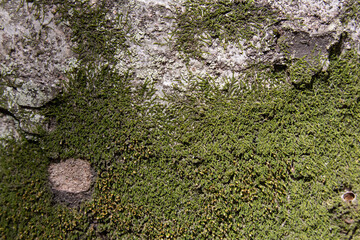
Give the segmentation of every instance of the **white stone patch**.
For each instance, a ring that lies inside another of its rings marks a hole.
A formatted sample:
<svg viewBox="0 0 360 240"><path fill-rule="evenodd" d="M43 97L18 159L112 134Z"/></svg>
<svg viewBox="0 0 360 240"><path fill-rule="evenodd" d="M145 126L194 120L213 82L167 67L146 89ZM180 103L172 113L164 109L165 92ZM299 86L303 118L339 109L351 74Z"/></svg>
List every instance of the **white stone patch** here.
<svg viewBox="0 0 360 240"><path fill-rule="evenodd" d="M169 7L174 4L178 4L182 2L184 0L138 0L139 3L141 3L149 5L149 4L156 5L161 5L167 7Z"/></svg>
<svg viewBox="0 0 360 240"><path fill-rule="evenodd" d="M10 138L18 139L20 138L20 134L18 133L17 128L18 123L13 117L5 115L0 113L0 145L5 143L1 141L3 139L12 139Z"/></svg>
<svg viewBox="0 0 360 240"><path fill-rule="evenodd" d="M116 11L120 12L125 9L129 10L129 15L132 26L131 34L135 37L136 43L130 42L130 52L117 51L116 57L118 61L116 68L123 73L130 69L137 83L148 81L155 83L159 95L162 96L164 92L171 90L172 86L180 80L184 82L195 76L204 77L213 77L221 85L224 79L241 76L255 63L282 63L286 57L280 48L281 42L276 42L276 35L273 30L275 28L283 34L293 32L303 32L311 37L331 35L336 40L345 29L339 19L341 12L347 1L343 0L255 0L255 2L280 11L278 18L282 20L276 25L266 26L248 42L239 38L239 43L227 43L225 48L216 40L209 46L204 46L200 49L205 53L202 60L192 59L187 63L171 44L175 44L173 39L169 42L170 34L176 26L176 22L172 18L177 10L181 10L181 0L131 0L128 6L117 7ZM360 38L358 23L350 23L348 29L353 39ZM324 67L329 63L324 60Z"/></svg>
<svg viewBox="0 0 360 240"><path fill-rule="evenodd" d="M21 106L31 107L35 108L40 107L51 100L57 95L57 91L50 86L40 84L32 81L27 81L29 82L25 82L20 88L19 87L15 94L16 103Z"/></svg>
<svg viewBox="0 0 360 240"><path fill-rule="evenodd" d="M342 9L345 5L347 1L345 0L298 0L294 1L284 0L258 0L258 2L267 3L274 7L278 9L284 14L292 19L292 24L294 24L294 20L300 18L298 21L297 27L302 30L308 32L312 34L318 34L326 31L327 26L333 23L334 20L338 17Z"/></svg>
<svg viewBox="0 0 360 240"><path fill-rule="evenodd" d="M355 48L360 55L360 45L359 41L360 37L360 25L357 21L353 20L351 20L348 24L346 28L346 30L351 34L349 34L352 40L354 40L355 44L355 46L347 46L348 49L355 47Z"/></svg>
<svg viewBox="0 0 360 240"><path fill-rule="evenodd" d="M235 44L227 44L226 49L218 43L214 43L209 47L203 47L204 55L204 60L199 61L191 58L188 64L181 56L168 42L171 33L175 26L175 22L172 18L175 12L175 7L179 7L182 1L158 0L138 0L132 2L129 15L134 37L137 43L130 43L130 48L128 52L118 51L116 57L118 60L116 67L120 73L124 73L130 68L134 75L136 82L143 82L146 80L154 82L160 96L162 92L172 88L173 84L182 79L188 79L193 76L205 77L210 76L220 81L225 78L236 76L247 67L249 59L245 51Z"/></svg>
<svg viewBox="0 0 360 240"><path fill-rule="evenodd" d="M0 70L2 75L6 76L6 81L3 81L4 85L0 103L0 107L6 109L18 124L15 126L28 131L36 128L34 124L40 121L38 115L36 108L40 107L53 99L60 91L62 82L67 81L64 73L68 66L68 60L74 55L71 51L71 44L68 31L64 25L58 25L54 17L55 7L44 11L37 11L34 5L31 1L14 0L3 2L0 8ZM33 108L24 110L23 107L28 107Z"/></svg>

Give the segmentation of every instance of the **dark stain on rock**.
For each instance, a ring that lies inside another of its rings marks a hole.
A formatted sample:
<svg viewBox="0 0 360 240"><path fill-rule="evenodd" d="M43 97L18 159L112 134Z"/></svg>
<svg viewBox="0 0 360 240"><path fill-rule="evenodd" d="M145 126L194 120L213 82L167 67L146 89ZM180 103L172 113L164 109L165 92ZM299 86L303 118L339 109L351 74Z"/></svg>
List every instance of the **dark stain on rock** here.
<svg viewBox="0 0 360 240"><path fill-rule="evenodd" d="M330 34L316 35L312 36L308 33L304 32L298 32L288 32L284 34L286 38L285 43L289 52L293 58L299 59L304 57L308 62L319 55L325 55L329 50L329 48L334 41L334 37Z"/></svg>

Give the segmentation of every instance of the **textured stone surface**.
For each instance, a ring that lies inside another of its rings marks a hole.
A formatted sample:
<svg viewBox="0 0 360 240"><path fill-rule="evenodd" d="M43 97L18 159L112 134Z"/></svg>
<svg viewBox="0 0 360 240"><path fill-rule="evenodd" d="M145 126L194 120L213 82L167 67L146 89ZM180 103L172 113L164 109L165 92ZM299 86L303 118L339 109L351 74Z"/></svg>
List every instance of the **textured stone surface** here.
<svg viewBox="0 0 360 240"><path fill-rule="evenodd" d="M281 0L261 0L258 2L265 2L269 4L273 7L280 10L284 16L289 17L289 20L284 21L282 24L283 26L287 26L291 29L306 32L310 34L321 34L336 30L342 26L339 22L339 18L343 8L348 1L344 0L297 0L293 1Z"/></svg>
<svg viewBox="0 0 360 240"><path fill-rule="evenodd" d="M264 33L255 36L250 41L240 40L241 48L236 44L229 44L225 50L216 40L213 45L202 49L205 53L203 62L191 58L188 66L178 53L172 50L169 32L173 31L175 22L172 18L176 8L180 9L181 1L150 1L134 0L128 2L128 8L121 8L129 11L133 29L133 33L136 37L136 44L130 43L132 55L121 51L118 55L119 62L117 66L120 71L125 72L129 66L133 69L136 80L141 81L147 80L154 81L159 92L169 90L174 82L183 78L188 78L194 75L202 77L209 75L219 80L235 76L241 76L253 63L265 63L273 65L278 68L285 69L291 65L295 60L305 57L310 64L317 64L313 73L326 70L329 63L328 57L336 47L343 49L344 40L343 36L345 31L352 27L352 36L356 36L358 30L354 23L350 23L351 27L343 26L340 20L341 14L346 3L346 0L338 1L308 0L296 1L288 1L258 0L257 3L280 11L277 18L278 22L266 28ZM320 63L313 60L320 55ZM353 42L358 42L357 38L353 37ZM346 41L350 41L350 37Z"/></svg>
<svg viewBox="0 0 360 240"><path fill-rule="evenodd" d="M34 8L32 3L21 4L25 1L16 0L18 1L7 1L0 6L0 66L1 72L0 83L0 87L2 94L0 98L0 108L13 114L5 117L6 118L14 116L19 123L17 131L24 131L30 133L34 133L35 125L39 123L42 117L38 116L36 108L41 107L57 96L61 89L61 82L64 78L63 74L68 65L68 61L72 55L70 48L69 36L65 33L63 28L55 24L53 18L52 9L46 9L45 14L37 9ZM3 127L3 135L8 135L12 132L5 133L9 127ZM6 125L7 120L1 123Z"/></svg>
<svg viewBox="0 0 360 240"><path fill-rule="evenodd" d="M89 190L91 186L93 178L91 167L89 163L83 160L79 159L66 159L68 160L58 163L54 163L49 166L49 179L54 190L75 193L85 192Z"/></svg>
<svg viewBox="0 0 360 240"><path fill-rule="evenodd" d="M125 9L125 11L129 11L133 30L132 31L135 36L136 43L130 43L130 54L121 51L117 57L119 60L117 67L121 72L127 71L128 67L134 70L135 79L139 81L147 80L156 82L156 86L159 91L159 95L169 90L174 82L183 78L190 78L193 74L202 77L208 76L223 78L237 76L245 69L248 68L249 60L255 57L252 50L245 46L241 49L234 44L230 44L226 49L217 42L210 46L202 50L207 53L202 61L191 59L188 65L178 52L174 50L171 42L170 35L174 28L175 24L175 20L170 18L175 16L175 8L180 9L180 5L182 1L130 1Z"/></svg>
<svg viewBox="0 0 360 240"><path fill-rule="evenodd" d="M347 0L337 0L333 1L315 0L289 1L282 0L278 1L270 0L262 0L259 2L264 2L271 5L272 7L280 10L282 17L281 16L282 21L278 24L277 29L279 33L277 44L282 44L288 46L288 50L291 58L299 59L306 56L307 60L317 56L320 54L323 58L322 66L322 70L326 70L328 57L333 47L340 43L342 34L344 33L346 26L343 26L340 20L343 9L346 5Z"/></svg>
<svg viewBox="0 0 360 240"><path fill-rule="evenodd" d="M18 128L18 122L12 117L6 114L4 114L0 113L0 138L13 138L18 139L20 136L17 130Z"/></svg>

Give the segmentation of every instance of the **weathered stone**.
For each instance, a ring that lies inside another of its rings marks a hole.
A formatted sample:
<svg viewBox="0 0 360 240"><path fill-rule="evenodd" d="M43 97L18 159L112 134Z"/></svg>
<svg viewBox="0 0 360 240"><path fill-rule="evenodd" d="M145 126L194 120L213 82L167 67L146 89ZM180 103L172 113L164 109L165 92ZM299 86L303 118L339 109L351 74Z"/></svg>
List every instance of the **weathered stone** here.
<svg viewBox="0 0 360 240"><path fill-rule="evenodd" d="M56 97L60 90L59 87L42 84L34 82L30 80L24 83L18 87L12 87L8 86L3 90L3 94L0 99L0 107L4 108L15 113L20 107L24 107L37 108L41 107Z"/></svg>
<svg viewBox="0 0 360 240"><path fill-rule="evenodd" d="M91 167L89 163L83 160L79 159L66 159L68 160L58 163L54 163L50 165L49 170L49 179L52 185L52 188L59 191L63 191L75 193L84 192L89 190L91 186L92 182L93 175Z"/></svg>
<svg viewBox="0 0 360 240"><path fill-rule="evenodd" d="M174 29L176 23L174 19L176 8L181 9L181 3L184 1L141 1L133 0L128 2L128 5L118 7L117 12L129 11L129 15L132 25L132 33L134 34L136 42L130 44L130 51L126 52L118 51L117 59L118 59L117 67L120 72L126 72L128 68L133 69L135 80L141 82L148 80L155 83L159 95L170 90L172 86L177 80L188 79L195 75L201 77L205 77L210 76L220 80L226 78L235 77L241 75L257 57L256 50L250 48L251 44L260 48L259 42L260 38L255 42L249 42L240 47L240 45L229 43L226 49L220 42L216 41L210 46L205 47L201 50L205 53L201 61L193 58L187 63L179 52L175 51L170 40L171 33ZM267 35L268 39L273 37Z"/></svg>
<svg viewBox="0 0 360 240"><path fill-rule="evenodd" d="M329 34L320 35L312 36L308 33L304 32L289 32L285 34L286 41L285 39L283 43L287 45L287 49L290 53L292 58L298 58L296 59L305 58L310 61L313 58L319 55L324 55L328 54L329 48L335 41L334 37Z"/></svg>
<svg viewBox="0 0 360 240"><path fill-rule="evenodd" d="M65 78L63 73L68 67L72 56L70 39L65 27L56 24L54 20L53 9L49 8L37 9L33 3L26 1L17 0L15 1L7 1L1 4L0 9L0 67L1 71L0 82L0 86L2 94L0 98L0 108L10 113L1 121L3 121L16 115L16 119L20 124L16 126L18 132L26 129L26 132L34 132L35 125L39 123L36 110L32 109L23 110L23 108L38 108L55 98L62 88L62 82ZM24 116L22 114L26 112Z"/></svg>
<svg viewBox="0 0 360 240"><path fill-rule="evenodd" d="M129 66L133 71L136 80L141 82L147 80L154 81L159 92L169 90L176 80L187 79L194 75L202 77L211 76L221 81L221 79L240 76L251 66L255 63L270 64L276 69L285 70L298 60L304 58L312 67L311 74L315 74L320 71L326 71L329 64L329 56L337 52L333 50L339 48L344 49L346 41L359 41L355 39L345 39L346 33L350 27L344 26L340 20L342 11L348 1L325 1L315 0L291 1L257 0L256 3L265 6L270 7L279 12L278 20L275 24L268 26L256 35L249 41L239 40L240 44L229 43L225 49L222 44L216 41L210 46L203 46L202 51L206 53L203 60L191 59L187 65L178 52L172 50L170 38L170 34L174 29L176 22L171 18L175 16L176 8L181 11L181 1L147 1L134 0L128 1L128 5L117 6L117 11L129 11L136 43L130 43L131 54L119 51L117 56L119 60L117 66L120 72L126 72ZM354 23L349 23L352 33L355 37L355 32L360 32Z"/></svg>
<svg viewBox="0 0 360 240"><path fill-rule="evenodd" d="M95 181L95 171L91 168L90 163L84 160L78 159L68 159L57 163L51 163L48 170L49 174L49 179L53 194L54 194L54 200L59 203L74 207L79 205L82 201L90 199L93 191L92 187Z"/></svg>
<svg viewBox="0 0 360 240"><path fill-rule="evenodd" d="M56 97L59 91L59 88L55 86L44 85L42 84L36 83L30 80L22 85L21 88L17 89L16 93L15 94L16 103L20 106L28 107L37 108L42 106Z"/></svg>
<svg viewBox="0 0 360 240"><path fill-rule="evenodd" d="M278 34L276 43L278 48L288 53L287 57L280 59L275 59L274 62L279 62L285 69L296 63L300 59L305 59L308 63L306 70L306 78L310 78L321 71L326 71L329 65L330 57L341 54L342 52L359 45L359 38L354 37L359 30L359 26L355 27L352 23L345 24L341 21L342 15L348 1L344 0L327 1L315 0L289 1L281 0L265 0L263 1L280 10L284 18L278 25L276 29ZM297 77L291 77L290 81L296 85L309 84L311 80Z"/></svg>
<svg viewBox="0 0 360 240"><path fill-rule="evenodd" d="M256 63L273 65L275 71L288 71L302 64L310 66L305 77L301 78L295 74L290 74L289 79L295 85L310 84L313 75L321 71L326 71L331 56L340 54L344 51L355 48L360 52L360 26L358 21L352 20L345 22L341 20L348 0L325 1L321 0L300 0L296 1L278 0L256 0L255 3L278 11L277 22L267 25L250 39L239 39L237 43L229 42L226 47L216 39L210 46L202 45L203 59L190 58L187 62L180 53L175 50L171 34L176 26L176 11L183 11L182 4L185 0L124 0L105 5L111 8L107 17L114 20L118 13L128 13L131 30L127 49L113 49L117 61L115 65L119 72L124 73L130 69L137 83L147 81L154 82L160 96L171 90L174 83L179 80L192 78L194 76L205 77L210 76L220 82L227 78L242 76ZM64 27L57 25L53 22L53 9L49 8L37 19L31 2L20 7L21 0L16 1L7 1L0 9L0 57L1 71L0 86L2 94L0 98L0 108L11 114L6 117L16 117L17 131L35 132L36 125L42 122L35 109L54 99L61 89L61 83L65 78L63 73L73 59L70 49L71 43ZM95 0L90 2L95 6L100 2Z"/></svg>
<svg viewBox="0 0 360 240"><path fill-rule="evenodd" d="M19 139L20 135L17 129L18 129L17 125L18 125L17 121L12 117L6 114L0 113L0 139L8 139L10 138Z"/></svg>
<svg viewBox="0 0 360 240"><path fill-rule="evenodd" d="M39 132L38 128L41 127L46 130L45 126L44 117L39 112L39 110L33 109L22 109L22 111L17 115L21 116L21 120L19 126L22 131L29 134L39 134Z"/></svg>

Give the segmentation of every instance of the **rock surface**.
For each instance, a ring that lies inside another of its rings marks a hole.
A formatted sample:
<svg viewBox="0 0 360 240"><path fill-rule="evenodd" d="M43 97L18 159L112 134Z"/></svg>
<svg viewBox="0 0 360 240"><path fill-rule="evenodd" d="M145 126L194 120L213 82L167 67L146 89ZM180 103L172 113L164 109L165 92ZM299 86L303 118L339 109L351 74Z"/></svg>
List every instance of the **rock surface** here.
<svg viewBox="0 0 360 240"><path fill-rule="evenodd" d="M0 89L2 93L0 100L0 108L3 112L12 114L5 114L0 121L2 122L2 135L12 135L17 138L18 135L11 134L14 130L31 134L36 134L36 126L41 124L43 117L38 114L38 109L56 97L61 90L62 80L64 80L64 71L68 66L68 62L72 55L69 38L65 28L56 24L53 18L52 9L46 9L46 13L34 7L34 4L18 0L19 1L7 1L0 6L0 62L1 66ZM13 118L10 122L5 119Z"/></svg>
<svg viewBox="0 0 360 240"><path fill-rule="evenodd" d="M53 194L54 194L54 201L58 203L64 204L73 207L78 206L82 201L90 199L93 191L92 187L96 177L95 171L91 168L90 163L84 160L78 159L69 159L56 163L51 163L48 170L49 174L49 179Z"/></svg>
<svg viewBox="0 0 360 240"><path fill-rule="evenodd" d="M124 0L110 4L109 18L114 18L117 13L128 13L133 39L129 40L129 51L115 50L117 62L115 67L121 72L132 71L136 82L153 81L160 96L170 90L176 80L189 79L194 75L202 77L210 76L219 80L243 75L255 63L268 64L281 71L289 68L299 59L304 58L312 68L309 74L315 74L320 71L326 71L330 56L340 54L344 51L354 48L360 52L360 27L357 20L341 21L349 0L300 0L296 1L276 0L256 0L256 4L278 11L277 21L263 29L262 34L255 35L251 40L239 40L240 44L230 43L225 49L217 40L210 46L203 47L204 55L202 61L191 57L188 63L174 47L174 42L171 35L176 25L175 15L177 11L183 11L182 4L185 0ZM0 89L2 93L0 107L1 136L9 136L18 137L20 132L31 134L36 133L36 126L41 125L43 117L39 113L39 109L57 96L62 88L61 82L65 79L64 73L73 59L70 38L65 27L58 25L53 20L53 9L49 8L43 13L32 9L32 3L21 5L22 0L5 2L0 8L0 58L1 68ZM303 80L288 78L295 84L301 84ZM96 5L100 1L90 1Z"/></svg>
<svg viewBox="0 0 360 240"><path fill-rule="evenodd" d="M162 91L166 91L170 89L175 80L186 79L194 75L202 77L209 76L219 79L241 76L249 67L256 63L272 64L275 68L286 69L297 59L305 58L311 65L315 65L312 75L321 70L326 72L330 54L339 54L344 49L360 45L357 36L359 31L353 22L344 25L341 21L341 17L348 0L334 1L311 0L291 1L257 0L256 3L267 8L271 8L279 12L276 23L266 28L264 33L255 36L249 41L241 40L242 47L230 43L225 50L218 41L209 46L202 49L205 53L203 62L192 58L188 64L172 47L169 34L174 30L175 24L174 20L175 8L181 9L181 1L147 1L135 0L128 3L126 11L130 11L130 17L133 29L133 33L136 37L136 44L130 42L131 55L120 52L117 68L125 73L129 66L133 69L136 81L150 80L155 82L160 96Z"/></svg>
<svg viewBox="0 0 360 240"><path fill-rule="evenodd" d="M85 192L89 190L91 186L93 176L90 164L84 160L78 159L69 159L59 163L54 163L49 166L49 179L54 190L75 193Z"/></svg>

